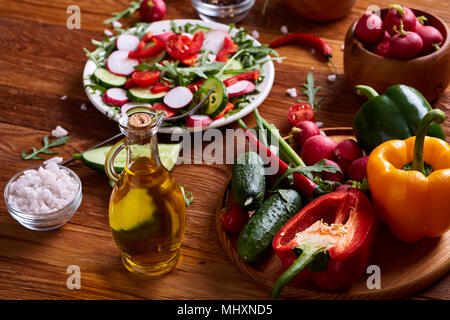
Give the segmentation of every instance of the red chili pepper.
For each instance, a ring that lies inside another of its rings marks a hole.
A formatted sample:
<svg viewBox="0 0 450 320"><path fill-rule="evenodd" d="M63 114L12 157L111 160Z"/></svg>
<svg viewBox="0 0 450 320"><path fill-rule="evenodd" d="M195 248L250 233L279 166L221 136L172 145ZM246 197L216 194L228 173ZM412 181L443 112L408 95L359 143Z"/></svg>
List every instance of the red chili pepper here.
<svg viewBox="0 0 450 320"><path fill-rule="evenodd" d="M197 54L194 54L192 55L180 60L181 63L187 65L191 66L195 65L195 64L197 60Z"/></svg>
<svg viewBox="0 0 450 320"><path fill-rule="evenodd" d="M247 223L249 219L248 211L240 208L236 203L233 203L228 211L222 216L221 221L223 227L227 230L231 232L237 233L241 231Z"/></svg>
<svg viewBox="0 0 450 320"><path fill-rule="evenodd" d="M216 57L216 61L222 62L226 62L228 58L228 55L232 54L236 52L238 47L232 40L230 37L225 37L224 42L222 47L218 53Z"/></svg>
<svg viewBox="0 0 450 320"><path fill-rule="evenodd" d="M128 57L131 58L137 59L148 58L152 57L160 53L165 50L165 45L158 41L156 41L146 45L143 49L129 52Z"/></svg>
<svg viewBox="0 0 450 320"><path fill-rule="evenodd" d="M199 80L193 83L188 85L188 89L193 93L194 93L199 89L202 84L203 84L204 80L202 79L203 80Z"/></svg>
<svg viewBox="0 0 450 320"><path fill-rule="evenodd" d="M160 82L156 82L151 89L151 92L155 94L168 91L172 88L170 86Z"/></svg>
<svg viewBox="0 0 450 320"><path fill-rule="evenodd" d="M242 80L258 80L260 76L260 71L258 70L253 70L255 71L251 71L240 74L237 75L224 80L223 82L227 87L232 85Z"/></svg>
<svg viewBox="0 0 450 320"><path fill-rule="evenodd" d="M354 188L343 191L336 191L322 196L309 203L280 229L273 240L273 247L286 270L274 284L271 296L276 298L284 286L299 275L298 280L310 279L319 287L326 290L337 290L347 287L360 278L366 267L370 257L377 230L376 214L371 203L364 193Z"/></svg>
<svg viewBox="0 0 450 320"><path fill-rule="evenodd" d="M249 145L251 149L259 154L263 159L265 163L271 163L275 165L278 164L278 168L277 175L282 176L289 167L286 163L274 154L263 144L259 141L253 133L245 129L245 134L249 140ZM323 194L322 190L319 185L314 182L305 176L301 174L297 173L293 173L294 185L297 191L304 195L308 197L315 197L319 196Z"/></svg>
<svg viewBox="0 0 450 320"><path fill-rule="evenodd" d="M205 36L204 37L204 32L200 31L199 31L195 33L192 39L192 41L190 49L190 54L193 55L197 54L201 49L202 48Z"/></svg>
<svg viewBox="0 0 450 320"><path fill-rule="evenodd" d="M220 114L213 118L213 120L217 120L223 117L224 117L225 114L234 109L234 105L230 102L228 102L224 109Z"/></svg>
<svg viewBox="0 0 450 320"><path fill-rule="evenodd" d="M269 46L272 48L276 48L280 46L285 44L296 43L305 44L313 48L320 54L326 58L324 59L330 60L332 57L332 50L326 42L319 38L313 35L304 33L297 33L282 37L270 43Z"/></svg>
<svg viewBox="0 0 450 320"><path fill-rule="evenodd" d="M157 103L153 105L152 104L152 108L156 110L161 110L166 112L168 114L163 118L165 119L173 117L176 113L176 112L171 109L164 104L162 103Z"/></svg>

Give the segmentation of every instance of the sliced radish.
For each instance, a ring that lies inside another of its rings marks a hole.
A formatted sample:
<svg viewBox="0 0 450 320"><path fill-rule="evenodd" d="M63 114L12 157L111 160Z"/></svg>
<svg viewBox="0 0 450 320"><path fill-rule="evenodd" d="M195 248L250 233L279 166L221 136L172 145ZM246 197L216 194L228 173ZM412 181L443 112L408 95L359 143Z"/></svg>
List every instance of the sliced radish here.
<svg viewBox="0 0 450 320"><path fill-rule="evenodd" d="M132 102L128 103L125 103L125 104L121 106L121 113L125 113L126 112L130 109L136 107L143 107L152 108L152 106L151 104L141 103Z"/></svg>
<svg viewBox="0 0 450 320"><path fill-rule="evenodd" d="M120 107L124 105L124 104L128 102L127 91L123 89L119 88L111 88L107 90L103 96L103 102L116 106Z"/></svg>
<svg viewBox="0 0 450 320"><path fill-rule="evenodd" d="M251 82L247 80L241 80L234 84L228 87L227 86L227 91L230 97L235 97L243 95L251 92L255 90L256 86Z"/></svg>
<svg viewBox="0 0 450 320"><path fill-rule="evenodd" d="M209 116L205 115L192 115L186 119L186 126L191 127L201 127L206 126L213 122L213 121Z"/></svg>
<svg viewBox="0 0 450 320"><path fill-rule="evenodd" d="M182 108L186 106L192 101L193 97L193 95L191 91L187 88L185 87L179 86L172 89L165 95L164 99L164 103L171 108L176 109Z"/></svg>
<svg viewBox="0 0 450 320"><path fill-rule="evenodd" d="M224 43L224 39L226 38L230 38L231 40L231 36L225 31L216 29L206 32L203 44L202 49L206 50L210 50L215 55L219 54L218 53L222 48Z"/></svg>
<svg viewBox="0 0 450 320"><path fill-rule="evenodd" d="M139 38L133 35L127 34L122 34L117 38L116 42L116 46L118 50L131 51L132 51L136 50L138 45L140 41Z"/></svg>
<svg viewBox="0 0 450 320"><path fill-rule="evenodd" d="M119 50L111 53L107 60L106 65L108 70L114 74L122 76L127 76L134 72L134 67L140 64L139 60L137 59L128 58L129 51L123 51Z"/></svg>
<svg viewBox="0 0 450 320"><path fill-rule="evenodd" d="M171 31L168 31L166 32L154 35L153 34L153 38L162 42L165 43L169 37L175 34L175 33Z"/></svg>

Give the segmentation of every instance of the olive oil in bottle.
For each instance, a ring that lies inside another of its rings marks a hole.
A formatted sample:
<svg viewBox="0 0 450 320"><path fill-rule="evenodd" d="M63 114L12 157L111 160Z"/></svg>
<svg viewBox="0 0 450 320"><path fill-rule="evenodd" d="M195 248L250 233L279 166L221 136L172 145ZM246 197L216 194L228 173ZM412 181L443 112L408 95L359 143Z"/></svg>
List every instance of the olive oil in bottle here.
<svg viewBox="0 0 450 320"><path fill-rule="evenodd" d="M160 163L157 146L156 133L164 115L147 108L132 108L120 118L119 125L126 138L114 146L108 154L105 165L108 176L116 183L111 195L109 209L109 221L112 233L117 245L121 251L123 264L130 272L151 276L159 276L172 270L177 264L180 254L180 247L184 236L186 208L183 195L179 186L168 170ZM123 172L118 177L112 166L115 157L123 148L127 148L127 164Z"/></svg>

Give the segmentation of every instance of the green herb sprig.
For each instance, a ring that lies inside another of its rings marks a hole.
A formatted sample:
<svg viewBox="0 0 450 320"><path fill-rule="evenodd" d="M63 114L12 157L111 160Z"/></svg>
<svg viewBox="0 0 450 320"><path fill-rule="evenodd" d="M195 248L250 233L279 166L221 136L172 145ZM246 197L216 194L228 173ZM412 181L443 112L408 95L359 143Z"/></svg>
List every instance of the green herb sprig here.
<svg viewBox="0 0 450 320"><path fill-rule="evenodd" d="M43 153L46 154L58 154L58 152L56 151L47 150L50 148L59 146L63 145L69 141L70 140L70 136L66 136L58 138L55 140L51 142L49 142L49 138L50 137L46 136L43 139L43 147L39 149L34 148L33 146L32 151L29 155L24 151L22 151L21 155L23 160L43 160L45 159L37 154Z"/></svg>
<svg viewBox="0 0 450 320"><path fill-rule="evenodd" d="M317 93L321 88L321 86L319 86L315 87L315 82L314 77L312 72L308 72L307 77L307 82L302 86L305 87L301 89L301 92L307 96L307 100L299 99L297 100L300 102L305 102L310 104L313 109L314 110L320 109L319 108L319 103L324 99L323 97L319 98L315 98Z"/></svg>
<svg viewBox="0 0 450 320"><path fill-rule="evenodd" d="M137 0L139 1L134 1L130 3L130 7L120 12L111 13L113 17L103 21L104 24L109 24L119 20L126 17L130 16L136 12L142 4L143 0Z"/></svg>

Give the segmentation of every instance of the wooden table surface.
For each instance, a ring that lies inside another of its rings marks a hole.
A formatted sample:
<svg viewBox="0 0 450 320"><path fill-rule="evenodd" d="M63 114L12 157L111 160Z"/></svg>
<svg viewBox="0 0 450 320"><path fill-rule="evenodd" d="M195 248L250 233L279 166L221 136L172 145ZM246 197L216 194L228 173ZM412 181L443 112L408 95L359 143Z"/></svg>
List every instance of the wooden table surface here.
<svg viewBox="0 0 450 320"><path fill-rule="evenodd" d="M7 214L4 201L0 201L0 299L266 299L268 292L247 280L228 260L219 243L214 225L214 213L218 195L230 173L230 165L180 165L173 170L176 180L194 194L195 200L187 211L187 231L182 247L182 258L177 268L169 274L157 280L142 279L127 272L121 264L120 255L109 230L107 212L109 198L111 190L105 177L79 163L69 166L78 173L83 185L83 202L71 221L58 230L46 232L31 231L21 226ZM122 0L83 1L61 0L0 0L0 147L2 158L0 169L0 188L1 192L12 175L38 161L22 161L20 152L39 145L43 136L48 135L58 124L67 129L72 137L69 143L59 149L64 158L88 148L118 132L117 123L107 119L89 103L82 85L82 72L86 59L82 47L92 48L91 38L102 39L105 26L102 22L110 13L123 10L130 1ZM286 134L289 128L285 110L296 100L286 96L286 89L301 86L312 67L317 83L322 86L320 96L326 97L316 118L327 126L352 126L352 118L363 101L355 95L343 78L342 53L341 47L347 27L373 3L385 8L392 0L367 1L359 0L349 15L341 20L326 24L315 24L304 22L290 14L278 0L272 0L265 17L260 14L263 1L259 0L242 25L261 33L260 42L267 43L280 36L280 27L285 24L291 32L309 32L324 38L334 50L334 61L340 74L336 82L327 82L327 76L333 71L305 48L290 46L278 49L280 54L289 58L281 64L276 64L276 76L272 91L260 108L261 114L274 123ZM403 0L402 4L415 8L427 10L441 17L450 25L450 0ZM448 274L436 284L410 298L439 299L450 299L450 278ZM197 18L189 0L167 0L168 9L166 18ZM81 30L70 30L66 27L67 7L76 3L81 9ZM69 290L66 286L67 275L66 270L69 265L78 265L81 270L81 290ZM445 111L450 120L450 87L435 105ZM446 135L450 138L450 123L448 119L445 124ZM87 112L79 109L83 102L88 106ZM251 124L254 117L249 116L244 120ZM138 18L131 18L125 23L134 23Z"/></svg>

